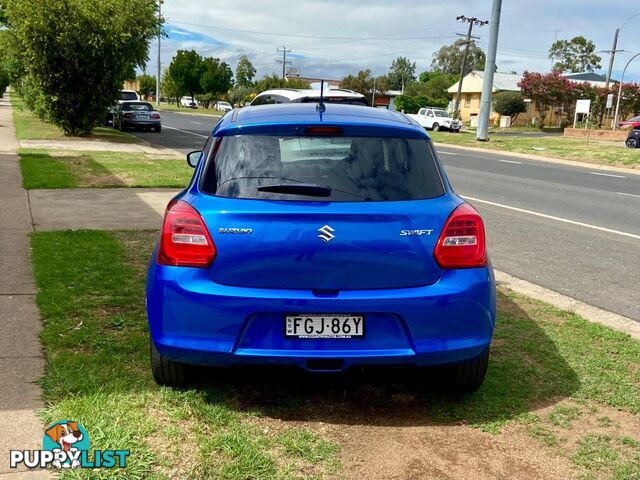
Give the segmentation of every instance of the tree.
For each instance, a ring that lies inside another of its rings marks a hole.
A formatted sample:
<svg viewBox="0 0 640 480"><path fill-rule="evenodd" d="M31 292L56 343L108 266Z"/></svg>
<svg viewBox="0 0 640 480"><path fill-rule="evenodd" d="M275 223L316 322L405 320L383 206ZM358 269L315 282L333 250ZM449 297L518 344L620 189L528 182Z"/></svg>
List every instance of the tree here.
<svg viewBox="0 0 640 480"><path fill-rule="evenodd" d="M204 93L200 82L205 69L204 60L195 50L178 50L176 54L173 58L168 68L168 72L172 79L178 92L178 96L187 95L193 97L199 93Z"/></svg>
<svg viewBox="0 0 640 480"><path fill-rule="evenodd" d="M416 63L411 63L409 59L404 57L397 57L392 63L387 78L388 87L391 89L398 90L402 89L411 82L415 81L416 77L415 78Z"/></svg>
<svg viewBox="0 0 640 480"><path fill-rule="evenodd" d="M163 74L161 81L161 95L164 95L169 103L171 103L171 99L175 99L177 105L180 94L174 81L170 74L168 69L166 69Z"/></svg>
<svg viewBox="0 0 640 480"><path fill-rule="evenodd" d="M453 44L444 46L434 53L431 67L433 71L451 74L460 74L466 41L463 39L458 39ZM469 47L469 52L465 69L462 76L464 76L474 70L483 70L485 65L485 53L471 40Z"/></svg>
<svg viewBox="0 0 640 480"><path fill-rule="evenodd" d="M422 95L433 99L441 103L443 102L447 103L451 98L451 94L446 90L457 82L459 75L448 74L440 72L422 72L419 77L419 81L412 83L405 88L405 93L411 96Z"/></svg>
<svg viewBox="0 0 640 480"><path fill-rule="evenodd" d="M448 104L448 100L440 100L429 97L425 95L410 95L404 94L395 98L395 107L397 111L401 111L405 113L417 113L419 109L427 106L445 108Z"/></svg>
<svg viewBox="0 0 640 480"><path fill-rule="evenodd" d="M217 58L208 57L203 60L202 69L202 74L200 80L201 91L208 96L205 100L205 108L209 108L209 103L228 91L232 85L233 72L227 63L221 61Z"/></svg>
<svg viewBox="0 0 640 480"><path fill-rule="evenodd" d="M546 116L550 107L565 105L567 101L574 102L574 91L577 85L562 76L560 71L556 71L545 74L525 71L521 80L518 85L521 89L522 94L532 100L540 117L540 127L544 126Z"/></svg>
<svg viewBox="0 0 640 480"><path fill-rule="evenodd" d="M503 116L509 116L511 119L511 123L514 123L519 114L526 111L526 107L523 96L520 92L512 91L503 91L498 93L494 97L494 110L499 114Z"/></svg>
<svg viewBox="0 0 640 480"><path fill-rule="evenodd" d="M155 93L156 89L156 77L146 74L141 74L136 79L139 83L139 93L146 98L150 95Z"/></svg>
<svg viewBox="0 0 640 480"><path fill-rule="evenodd" d="M247 86L237 85L227 93L227 98L229 102L232 106L236 107L243 106L244 104L249 98L252 92L251 88Z"/></svg>
<svg viewBox="0 0 640 480"><path fill-rule="evenodd" d="M275 74L270 75L266 75L254 84L254 90L258 93L267 90L277 88L300 88L302 89L309 88L309 83L300 79L294 78L283 79Z"/></svg>
<svg viewBox="0 0 640 480"><path fill-rule="evenodd" d="M240 56L240 58L236 67L236 71L235 76L237 85L244 87L247 87L251 86L256 73L256 70L246 55Z"/></svg>
<svg viewBox="0 0 640 480"><path fill-rule="evenodd" d="M27 105L41 117L61 127L67 135L87 135L98 122L103 122L106 109L116 100L124 78L133 66L145 66L150 40L159 33L156 0L102 0L98 3L80 0L2 0L11 29L10 34L17 45L16 52L24 69L24 76L21 89Z"/></svg>
<svg viewBox="0 0 640 480"><path fill-rule="evenodd" d="M380 76L376 78L371 76L371 70L367 69L359 71L357 75L349 75L343 78L341 82L341 87L355 91L365 96L371 105L373 105L374 84L376 93L379 93L388 90L387 76Z"/></svg>
<svg viewBox="0 0 640 480"><path fill-rule="evenodd" d="M565 40L558 40L553 43L549 51L549 58L555 61L554 69L563 72L567 71L572 73L583 72L592 72L596 69L601 68L601 57L595 54L595 46L593 42L582 36L577 36L569 41Z"/></svg>

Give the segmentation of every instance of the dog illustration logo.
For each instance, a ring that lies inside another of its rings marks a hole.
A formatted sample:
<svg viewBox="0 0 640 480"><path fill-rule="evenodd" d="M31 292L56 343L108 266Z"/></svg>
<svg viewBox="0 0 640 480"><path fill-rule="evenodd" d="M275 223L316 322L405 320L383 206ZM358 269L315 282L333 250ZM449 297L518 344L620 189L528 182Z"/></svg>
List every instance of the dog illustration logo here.
<svg viewBox="0 0 640 480"><path fill-rule="evenodd" d="M53 462L53 466L58 469L65 468L76 468L81 466L81 457L82 451L89 450L89 437L83 426L77 422L64 420L53 424L46 429L43 441L43 449L51 451L55 453L64 452L66 461L62 461L58 459ZM61 457L57 454L56 458Z"/></svg>

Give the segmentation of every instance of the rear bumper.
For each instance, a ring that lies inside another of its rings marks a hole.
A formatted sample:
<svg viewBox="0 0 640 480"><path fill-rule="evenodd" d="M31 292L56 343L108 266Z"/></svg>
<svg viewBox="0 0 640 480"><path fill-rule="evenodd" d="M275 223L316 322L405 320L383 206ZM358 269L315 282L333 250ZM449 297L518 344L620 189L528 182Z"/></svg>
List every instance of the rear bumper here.
<svg viewBox="0 0 640 480"><path fill-rule="evenodd" d="M422 366L455 363L475 358L485 352L491 341L495 320L495 286L491 267L445 271L439 281L429 286L403 289L342 291L334 298L318 297L308 290L259 289L227 286L213 283L204 269L160 266L153 259L150 265L147 286L147 311L152 340L162 355L177 361L194 364L224 366L239 364L265 364L296 365L309 370L309 360L337 360L335 369L342 370L354 365L381 364L410 364ZM284 337L284 315L294 313L328 312L361 313L365 315L365 337L356 339L290 339Z"/></svg>
<svg viewBox="0 0 640 480"><path fill-rule="evenodd" d="M161 120L123 120L122 123L125 127L156 127L161 125Z"/></svg>

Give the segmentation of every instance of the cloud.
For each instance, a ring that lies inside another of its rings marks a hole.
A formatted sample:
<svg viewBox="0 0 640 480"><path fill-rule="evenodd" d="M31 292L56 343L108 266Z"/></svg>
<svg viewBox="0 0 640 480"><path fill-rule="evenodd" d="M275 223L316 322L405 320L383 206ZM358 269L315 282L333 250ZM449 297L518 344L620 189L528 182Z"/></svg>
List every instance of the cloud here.
<svg viewBox="0 0 640 480"><path fill-rule="evenodd" d="M418 72L429 69L433 53L441 46L453 42L466 27L455 19L460 14L486 19L490 17L490 0L404 0L396 2L385 0L307 0L294 4L280 0L237 0L233 2L217 0L166 0L163 6L169 38L163 39L162 62L166 67L179 48L193 48L206 55L220 58L234 67L240 55L247 54L261 75L280 71L281 67L276 61L282 57L276 50L284 45L293 51L289 56L294 66L300 68L302 75L338 78L368 67L376 74L386 73L393 59L399 56L405 56L416 62ZM598 4L581 0L536 0L512 0L503 4L497 63L511 71L537 70L548 71L551 65L547 51L555 38L570 38L582 34L596 43L597 51L610 49L614 30L638 10L631 3L620 4L613 8L605 2ZM619 48L636 51L634 33L640 25L639 17L628 23L620 34ZM479 45L486 49L490 26L474 28L474 35L480 36ZM640 60L629 67L627 77L640 79ZM614 69L620 71L629 57L619 54ZM148 70L155 71L155 47L152 43ZM601 53L603 70L608 64L608 56Z"/></svg>

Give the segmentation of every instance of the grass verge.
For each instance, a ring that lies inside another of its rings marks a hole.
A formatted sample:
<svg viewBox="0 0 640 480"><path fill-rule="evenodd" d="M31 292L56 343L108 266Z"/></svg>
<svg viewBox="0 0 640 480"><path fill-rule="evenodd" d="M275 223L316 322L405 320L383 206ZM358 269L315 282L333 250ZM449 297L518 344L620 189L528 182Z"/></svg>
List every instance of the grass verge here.
<svg viewBox="0 0 640 480"><path fill-rule="evenodd" d="M204 115L216 117L221 117L227 112L218 111L211 108L207 109L203 108L193 109L189 108L179 107L173 104L161 103L157 110L161 111L176 112L187 114L198 115Z"/></svg>
<svg viewBox="0 0 640 480"><path fill-rule="evenodd" d="M16 137L19 140L62 140L66 139L85 140L97 140L118 143L139 143L140 141L137 137L106 126L97 126L88 137L72 137L66 136L60 128L52 124L44 122L34 115L26 106L23 100L15 94L12 94L11 100Z"/></svg>
<svg viewBox="0 0 640 480"><path fill-rule="evenodd" d="M173 158L160 158L142 153L129 153L94 151L84 152L62 151L51 151L36 149L20 149L20 163L24 189L52 189L90 187L154 187L181 188L188 184L194 171L184 161Z"/></svg>
<svg viewBox="0 0 640 480"><path fill-rule="evenodd" d="M448 132L430 132L429 134L433 141L439 143L528 154L607 165L636 168L640 168L640 150L629 149L624 147L624 143L612 144L608 142L592 141L588 144L586 140L560 137L545 137L506 136L493 135L489 142L476 142L475 133L463 132L457 134Z"/></svg>
<svg viewBox="0 0 640 480"><path fill-rule="evenodd" d="M496 434L510 435L512 425L521 427L551 455L561 455L585 478L636 478L640 473L640 427L640 342L547 305L510 292L499 292L499 314L486 382L477 393L461 397L418 387L415 377L406 382L394 372L392 378L377 374L370 380L336 380L287 374L282 377L262 371L255 377L236 371L196 389L182 391L156 387L149 374L147 332L144 309L144 276L155 233L80 231L72 232L36 232L31 239L38 291L37 301L44 320L42 338L48 367L42 385L47 406L43 413L44 420L75 419L84 424L91 435L92 448L131 448L128 478L220 478L224 479L323 478L346 473L339 465L342 436L324 432L325 425L370 424L393 422L399 425L465 425ZM87 477L118 477L122 471L86 472Z"/></svg>

